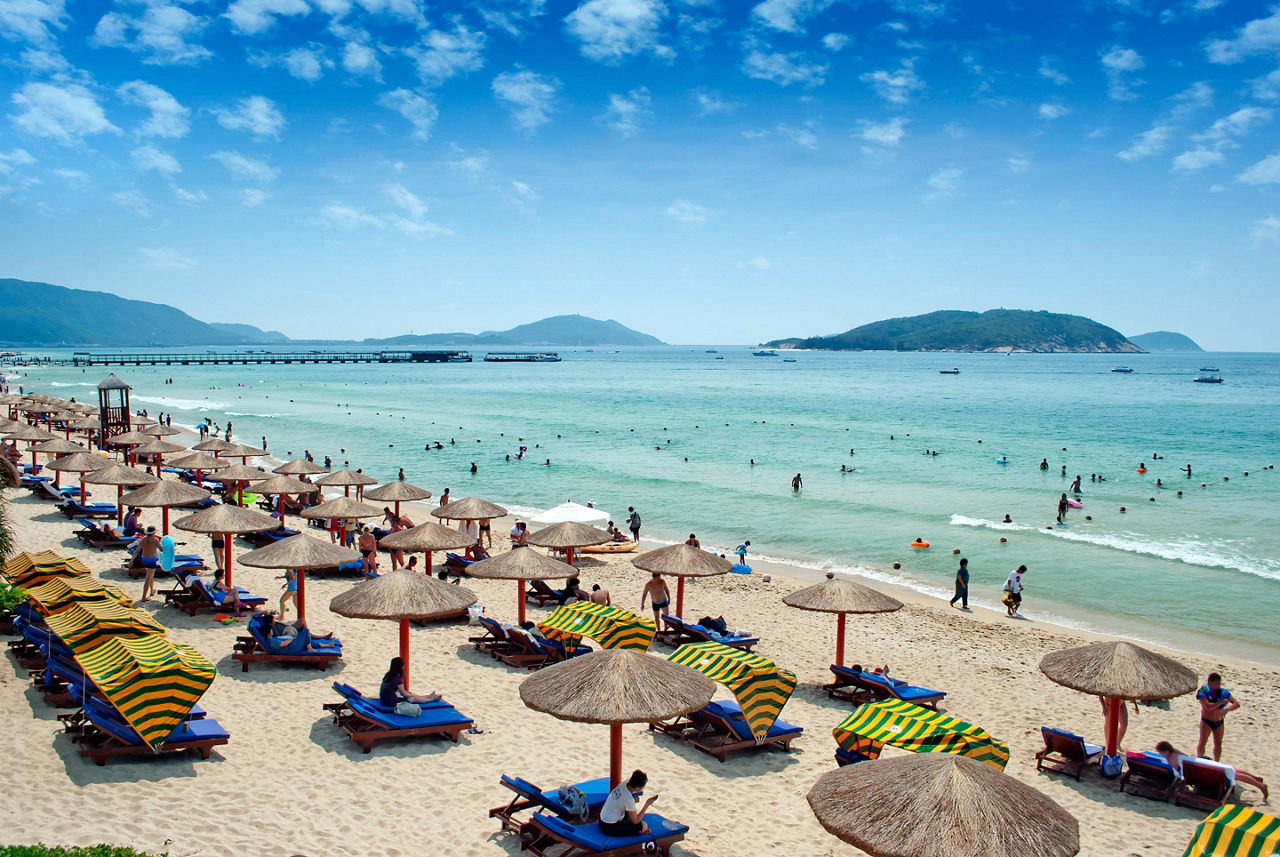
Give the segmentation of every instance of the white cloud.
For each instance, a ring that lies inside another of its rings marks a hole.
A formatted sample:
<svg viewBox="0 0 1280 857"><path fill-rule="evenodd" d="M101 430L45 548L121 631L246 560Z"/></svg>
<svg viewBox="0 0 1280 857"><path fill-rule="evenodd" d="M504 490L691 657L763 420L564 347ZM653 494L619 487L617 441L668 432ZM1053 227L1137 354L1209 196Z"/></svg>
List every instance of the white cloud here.
<svg viewBox="0 0 1280 857"><path fill-rule="evenodd" d="M142 171L157 171L168 177L181 172L181 166L173 155L149 145L147 145L133 149L131 153L134 163Z"/></svg>
<svg viewBox="0 0 1280 857"><path fill-rule="evenodd" d="M1280 152L1261 160L1240 173L1236 178L1237 182L1253 185L1270 184L1280 183Z"/></svg>
<svg viewBox="0 0 1280 857"><path fill-rule="evenodd" d="M10 100L21 111L10 115L13 123L21 130L31 135L53 139L65 144L72 144L89 135L109 132L119 134L119 129L110 122L93 94L83 86L76 84L61 86L44 83L29 82L12 95Z"/></svg>
<svg viewBox="0 0 1280 857"><path fill-rule="evenodd" d="M150 203L143 194L136 190L116 192L111 197L112 202L123 209L141 218L149 218L151 214L151 207Z"/></svg>
<svg viewBox="0 0 1280 857"><path fill-rule="evenodd" d="M428 212L428 206L421 199L402 184L397 183L385 185L383 189L394 205L404 210L413 220L422 220Z"/></svg>
<svg viewBox="0 0 1280 857"><path fill-rule="evenodd" d="M491 87L495 96L507 109L518 127L530 133L550 121L550 116L560 83L557 78L541 75L517 66L517 70L500 74L493 79Z"/></svg>
<svg viewBox="0 0 1280 857"><path fill-rule="evenodd" d="M1056 57L1048 56L1043 56L1040 60L1038 71L1040 75L1057 85L1061 86L1071 83L1071 78L1058 68L1058 61Z"/></svg>
<svg viewBox="0 0 1280 857"><path fill-rule="evenodd" d="M439 110L435 103L407 89L401 88L382 94L378 100L379 105L397 112L414 127L413 138L424 141L430 138L432 129L439 115Z"/></svg>
<svg viewBox="0 0 1280 857"><path fill-rule="evenodd" d="M909 119L902 117L895 117L883 122L878 123L868 120L863 120L860 124L859 130L853 133L853 137L881 147L890 148L898 146L905 136L905 129Z"/></svg>
<svg viewBox="0 0 1280 857"><path fill-rule="evenodd" d="M1128 75L1143 68L1145 63L1142 57L1132 49L1116 45L1100 55L1100 61L1109 82L1108 89L1108 96L1111 100L1124 101L1136 98L1132 88L1142 85L1145 81L1133 79Z"/></svg>
<svg viewBox="0 0 1280 857"><path fill-rule="evenodd" d="M641 123L653 113L650 109L651 97L648 89L642 86L632 90L625 95L611 94L605 111L599 118L602 123L626 137L631 137L639 132Z"/></svg>
<svg viewBox="0 0 1280 857"><path fill-rule="evenodd" d="M962 170L952 167L938 170L926 182L931 191L924 197L926 201L933 202L955 196L959 191L959 185L963 175Z"/></svg>
<svg viewBox="0 0 1280 857"><path fill-rule="evenodd" d="M203 190L191 191L175 186L170 187L176 197L181 201L190 204L198 204L207 201L207 195Z"/></svg>
<svg viewBox="0 0 1280 857"><path fill-rule="evenodd" d="M763 272L771 269L772 265L768 258L762 256L758 256L754 258L739 263L739 267L744 268L749 268L754 270Z"/></svg>
<svg viewBox="0 0 1280 857"><path fill-rule="evenodd" d="M1009 156L1006 160L1011 172L1015 174L1021 174L1027 172L1030 167L1030 159L1024 156Z"/></svg>
<svg viewBox="0 0 1280 857"><path fill-rule="evenodd" d="M1148 130L1137 135L1128 147L1118 152L1116 156L1124 161L1132 163L1152 156L1164 151L1169 142L1174 130L1173 126L1165 124L1157 124Z"/></svg>
<svg viewBox="0 0 1280 857"><path fill-rule="evenodd" d="M776 132L802 147L813 150L817 148L817 138L814 132L812 122L805 122L801 126L797 126L781 123L776 126Z"/></svg>
<svg viewBox="0 0 1280 857"><path fill-rule="evenodd" d="M1046 102L1039 105L1037 112L1040 118L1051 121L1061 118L1069 113L1070 109L1064 105L1055 103Z"/></svg>
<svg viewBox="0 0 1280 857"><path fill-rule="evenodd" d="M514 38L522 38L525 34L525 29L531 21L545 13L546 0L490 0L479 5L477 10L489 28L500 30Z"/></svg>
<svg viewBox="0 0 1280 857"><path fill-rule="evenodd" d="M835 0L765 0L753 8L752 17L761 24L772 29L792 34L801 34L805 32L803 25L806 21L830 7Z"/></svg>
<svg viewBox="0 0 1280 857"><path fill-rule="evenodd" d="M323 45L313 43L307 46L299 46L278 55L263 51L250 53L250 61L259 67L267 68L277 64L283 66L292 77L311 83L317 82L323 75L325 69L332 68L333 64L325 55L325 49Z"/></svg>
<svg viewBox="0 0 1280 857"><path fill-rule="evenodd" d="M0 175L8 175L12 174L14 165L21 166L25 166L36 163L37 159L24 149L19 148L15 148L5 152L0 152Z"/></svg>
<svg viewBox="0 0 1280 857"><path fill-rule="evenodd" d="M803 52L776 52L765 49L752 49L745 56L742 63L742 70L748 77L771 81L785 87L797 83L807 86L816 86L824 83L829 66L825 61L811 58Z"/></svg>
<svg viewBox="0 0 1280 857"><path fill-rule="evenodd" d="M1173 97L1172 116L1176 119L1184 119L1198 111L1211 105L1213 99L1214 91L1208 83L1201 81L1192 84Z"/></svg>
<svg viewBox="0 0 1280 857"><path fill-rule="evenodd" d="M1205 47L1207 57L1210 62L1220 64L1236 64L1250 56L1258 54L1270 54L1280 52L1280 7L1273 7L1268 17L1252 20L1237 30L1233 38L1210 40Z"/></svg>
<svg viewBox="0 0 1280 857"><path fill-rule="evenodd" d="M376 79L380 77L381 67L376 51L366 44L355 41L348 41L343 49L342 64L344 69L354 75L371 77Z"/></svg>
<svg viewBox="0 0 1280 857"><path fill-rule="evenodd" d="M161 270L188 270L197 266L197 261L171 248L141 248L146 267Z"/></svg>
<svg viewBox="0 0 1280 857"><path fill-rule="evenodd" d="M270 197L270 193L260 189L254 188L241 189L241 202L244 207L258 207L265 203Z"/></svg>
<svg viewBox="0 0 1280 857"><path fill-rule="evenodd" d="M538 200L539 196L536 190L527 183L516 180L512 180L510 184L512 191L517 199L521 202L532 202Z"/></svg>
<svg viewBox="0 0 1280 857"><path fill-rule="evenodd" d="M26 42L39 47L52 47L57 40L52 31L64 29L66 25L65 0L0 0L0 37L12 41Z"/></svg>
<svg viewBox="0 0 1280 857"><path fill-rule="evenodd" d="M1280 68L1262 77L1251 81L1253 97L1260 100L1269 101L1275 101L1280 100Z"/></svg>
<svg viewBox="0 0 1280 857"><path fill-rule="evenodd" d="M822 42L825 48L833 53L841 51L851 43L851 37L845 34L832 32L823 37Z"/></svg>
<svg viewBox="0 0 1280 857"><path fill-rule="evenodd" d="M57 176L65 181L73 187L78 188L86 187L91 183L91 179L89 175L83 171L69 168L58 168L51 171L53 175Z"/></svg>
<svg viewBox="0 0 1280 857"><path fill-rule="evenodd" d="M334 202L324 207L320 212L323 219L333 226L350 229L365 226L383 228L385 224L382 219L352 206Z"/></svg>
<svg viewBox="0 0 1280 857"><path fill-rule="evenodd" d="M234 0L227 9L225 16L230 20L234 29L246 35L259 35L273 27L278 16L304 16L309 13L310 7L305 0Z"/></svg>
<svg viewBox="0 0 1280 857"><path fill-rule="evenodd" d="M251 180L261 183L268 183L274 180L279 174L278 170L265 161L248 157L239 152L231 150L222 150L213 153L210 157L217 161L232 175L238 178Z"/></svg>
<svg viewBox="0 0 1280 857"><path fill-rule="evenodd" d="M163 65L183 65L195 64L212 56L210 51L193 40L201 34L208 24L206 20L191 13L179 5L163 2L148 2L137 16L118 11L107 12L98 22L89 43L101 47L120 47L140 55L143 63Z"/></svg>
<svg viewBox="0 0 1280 857"><path fill-rule="evenodd" d="M1193 138L1198 142L1222 142L1246 136L1259 126L1270 121L1273 115L1271 110L1254 106L1249 106L1238 110L1214 122L1212 126Z"/></svg>
<svg viewBox="0 0 1280 857"><path fill-rule="evenodd" d="M1225 157L1219 150L1201 147L1183 152L1172 160L1172 167L1179 172L1193 172L1201 170L1207 167L1221 164L1225 161Z"/></svg>
<svg viewBox="0 0 1280 857"><path fill-rule="evenodd" d="M233 107L215 107L211 109L220 125L229 130L245 131L260 139L278 139L286 123L284 116L273 101L263 96L256 95L242 99Z"/></svg>
<svg viewBox="0 0 1280 857"><path fill-rule="evenodd" d="M681 223L694 224L701 224L706 222L709 212L705 207L684 199L678 199L664 209L665 214Z"/></svg>
<svg viewBox="0 0 1280 857"><path fill-rule="evenodd" d="M870 84L879 96L890 103L897 104L906 104L915 93L924 89L924 83L914 71L914 59L904 59L897 70L879 70L863 74L859 78L864 82Z"/></svg>
<svg viewBox="0 0 1280 857"><path fill-rule="evenodd" d="M661 0L586 0L565 18L567 31L581 42L580 50L587 58L601 62L616 63L633 56L648 53L662 59L672 59L676 52L660 43L660 24L669 12Z"/></svg>
<svg viewBox="0 0 1280 857"><path fill-rule="evenodd" d="M1268 243L1280 243L1280 217L1272 215L1255 222L1251 227L1249 236L1252 244L1259 246Z"/></svg>
<svg viewBox="0 0 1280 857"><path fill-rule="evenodd" d="M739 105L733 102L727 101L720 92L700 89L692 92L692 98L698 110L698 115L704 117L724 113L732 112Z"/></svg>
<svg viewBox="0 0 1280 857"><path fill-rule="evenodd" d="M140 80L125 83L117 89L117 93L125 103L147 109L151 114L136 130L137 135L177 139L186 136L190 129L189 119L190 110L179 103L171 94L157 86Z"/></svg>
<svg viewBox="0 0 1280 857"><path fill-rule="evenodd" d="M420 78L427 86L437 86L455 76L478 70L484 65L485 34L457 23L453 31L433 30L424 37L421 44L408 49L406 53L414 60Z"/></svg>
<svg viewBox="0 0 1280 857"><path fill-rule="evenodd" d="M470 177L475 178L487 175L489 170L490 157L488 152L484 150L477 150L469 151L455 143L451 145L453 156L448 162L449 166Z"/></svg>
<svg viewBox="0 0 1280 857"><path fill-rule="evenodd" d="M428 208L418 197L402 185L397 184L384 186L384 191L395 205L408 213L408 217L396 212L378 215L344 203L331 203L319 212L322 219L330 225L347 229L368 228L383 229L392 228L410 236L433 235L451 235L453 231L423 219Z"/></svg>

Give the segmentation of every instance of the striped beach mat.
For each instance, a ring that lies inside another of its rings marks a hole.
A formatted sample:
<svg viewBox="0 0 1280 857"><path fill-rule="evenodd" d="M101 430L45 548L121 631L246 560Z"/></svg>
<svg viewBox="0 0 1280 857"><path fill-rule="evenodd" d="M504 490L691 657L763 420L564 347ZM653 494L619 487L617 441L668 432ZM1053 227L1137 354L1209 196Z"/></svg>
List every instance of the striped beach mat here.
<svg viewBox="0 0 1280 857"><path fill-rule="evenodd" d="M1271 857L1280 853L1280 818L1262 813L1248 807L1236 805L1227 805L1216 809L1197 827L1182 857Z"/></svg>
<svg viewBox="0 0 1280 857"><path fill-rule="evenodd" d="M89 647L72 647L75 657L90 679L149 746L159 748L184 719L213 680L216 671L211 663L191 647L172 643L162 636L154 634L135 638L119 636L108 637Z"/></svg>
<svg viewBox="0 0 1280 857"><path fill-rule="evenodd" d="M94 578L78 577L64 577L52 579L42 584L27 588L28 596L42 613L47 614L75 602L113 602L127 607L133 605L133 600L122 590L116 586L104 583Z"/></svg>
<svg viewBox="0 0 1280 857"><path fill-rule="evenodd" d="M652 620L623 609L580 601L561 606L537 626L549 637L560 641L567 646L576 646L581 638L586 637L598 642L602 648L648 650L656 631L656 626Z"/></svg>
<svg viewBox="0 0 1280 857"><path fill-rule="evenodd" d="M91 571L78 559L61 557L52 551L20 553L8 560L0 570L1 574L13 585L26 589L45 583L53 579L72 577L91 577Z"/></svg>
<svg viewBox="0 0 1280 857"><path fill-rule="evenodd" d="M106 638L115 636L136 637L165 634L166 628L146 611L124 606L113 601L76 601L46 615L45 620L49 628L75 653L80 649L91 647Z"/></svg>
<svg viewBox="0 0 1280 857"><path fill-rule="evenodd" d="M779 667L769 659L715 642L704 642L682 645L669 657L670 661L690 667L728 688L736 698L754 738L759 741L765 738L797 684L795 673Z"/></svg>
<svg viewBox="0 0 1280 857"><path fill-rule="evenodd" d="M1003 771L1010 754L1006 744L992 737L980 727L904 701L886 700L861 705L832 732L841 749L875 757L884 743L919 753L950 753L967 757Z"/></svg>

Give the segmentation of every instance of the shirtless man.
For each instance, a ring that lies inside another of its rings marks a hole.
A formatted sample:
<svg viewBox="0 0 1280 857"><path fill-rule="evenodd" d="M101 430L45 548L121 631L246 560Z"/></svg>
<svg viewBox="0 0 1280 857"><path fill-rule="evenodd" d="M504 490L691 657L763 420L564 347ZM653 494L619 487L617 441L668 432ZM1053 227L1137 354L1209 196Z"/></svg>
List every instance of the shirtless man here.
<svg viewBox="0 0 1280 857"><path fill-rule="evenodd" d="M642 594L641 610L645 610L646 600L652 601L651 608L653 612L655 624L660 623L662 611L670 605L670 593L666 583L660 574L653 573L650 580L645 584Z"/></svg>
<svg viewBox="0 0 1280 857"><path fill-rule="evenodd" d="M364 527L358 539L358 546L362 556L362 572L368 576L376 572L376 565L377 540L369 528Z"/></svg>
<svg viewBox="0 0 1280 857"><path fill-rule="evenodd" d="M691 533L685 544L691 546L695 548L701 548L700 541L697 539L695 534Z"/></svg>
<svg viewBox="0 0 1280 857"><path fill-rule="evenodd" d="M141 601L148 601L155 590L154 573L157 566L161 547L161 538L157 535L155 526L147 527L147 533L139 539L131 567L141 567L145 569L145 576L142 593ZM143 562L150 559L152 562Z"/></svg>
<svg viewBox="0 0 1280 857"><path fill-rule="evenodd" d="M1196 755L1204 757L1208 737L1213 736L1213 759L1218 762L1220 758L1226 713L1239 709L1241 703L1225 688L1221 686L1221 675L1215 672L1208 675L1207 682L1197 693L1196 698L1200 706L1199 736Z"/></svg>
<svg viewBox="0 0 1280 857"><path fill-rule="evenodd" d="M594 603L604 606L611 606L611 600L609 591L601 588L600 584L594 584L591 592L589 596L589 600Z"/></svg>

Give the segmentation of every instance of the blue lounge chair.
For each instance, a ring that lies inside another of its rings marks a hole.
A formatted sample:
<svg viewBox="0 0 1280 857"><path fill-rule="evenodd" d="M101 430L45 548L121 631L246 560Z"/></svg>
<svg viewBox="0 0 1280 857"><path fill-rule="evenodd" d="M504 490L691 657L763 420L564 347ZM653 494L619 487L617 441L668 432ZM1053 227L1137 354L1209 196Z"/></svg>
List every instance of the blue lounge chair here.
<svg viewBox="0 0 1280 857"><path fill-rule="evenodd" d="M128 755L153 756L152 748L146 744L133 728L124 721L112 707L92 697L85 699L84 711L87 721L81 732L72 736L72 740L79 746L81 757L94 759L101 767L109 757ZM175 753L196 749L204 760L209 758L213 747L229 743L230 736L217 721L207 717L199 720L184 720L157 750L162 753Z"/></svg>
<svg viewBox="0 0 1280 857"><path fill-rule="evenodd" d="M662 614L663 629L655 635L655 639L667 645L675 647L692 642L714 642L748 651L760 641L758 637L746 635L723 634L698 624L688 622L675 615Z"/></svg>
<svg viewBox="0 0 1280 857"><path fill-rule="evenodd" d="M114 504L102 503L80 503L77 491L77 498L68 498L57 508L68 518L74 519L78 517L93 518L110 518L118 516L118 509Z"/></svg>
<svg viewBox="0 0 1280 857"><path fill-rule="evenodd" d="M561 641L549 638L535 638L549 656L548 663L556 663L593 652L591 646L579 645L570 651Z"/></svg>
<svg viewBox="0 0 1280 857"><path fill-rule="evenodd" d="M496 620L482 615L476 618L480 626L486 630L482 635L468 638L468 642L473 643L476 651L487 650L492 656L496 657L496 650L504 648L510 645L506 629Z"/></svg>
<svg viewBox="0 0 1280 857"><path fill-rule="evenodd" d="M314 639L305 628L287 645L281 646L272 641L269 635L269 627L273 617L268 613L256 613L247 623L248 636L238 636L231 658L242 663L243 671L248 672L250 662L261 661L280 663L302 663L317 666L323 671L329 664L342 660L341 642L335 639Z"/></svg>
<svg viewBox="0 0 1280 857"><path fill-rule="evenodd" d="M365 696L352 686L344 683L335 681L332 685L333 689L343 697L343 701L324 704L325 709L336 713L348 707L347 702L353 699L360 699L367 705L386 714L394 714L394 706L386 706L381 703L378 697ZM433 702L419 704L422 709L435 708L453 708L451 704L441 698Z"/></svg>
<svg viewBox="0 0 1280 857"><path fill-rule="evenodd" d="M1087 743L1083 737L1068 731L1049 727L1041 727L1045 747L1036 753L1038 771L1044 770L1070 775L1079 781L1082 770L1089 764L1099 758L1104 748L1100 745Z"/></svg>
<svg viewBox="0 0 1280 857"><path fill-rule="evenodd" d="M166 601L173 604L192 616L201 610L210 610L219 611L231 609L228 605L231 600L227 598L228 592L214 593L202 579L193 574L187 578L189 598L172 598L166 593ZM238 609L252 609L265 603L266 598L251 593L246 589L237 586L238 602ZM174 572L179 572L175 567Z"/></svg>
<svg viewBox="0 0 1280 857"><path fill-rule="evenodd" d="M785 750L790 750L791 742L804 733L803 728L779 719L773 723L767 735L760 742L755 739L738 703L726 700L710 702L701 709L670 721L650 723L650 729L670 735L714 756L723 763L727 754L737 751L779 745Z"/></svg>
<svg viewBox="0 0 1280 857"><path fill-rule="evenodd" d="M560 788L545 791L521 778L503 775L500 780L501 784L516 794L508 804L489 810L489 818L499 818L503 829L518 834L525 822L514 818L516 813L531 808L540 807L565 820L583 822L595 820L610 791L609 777L603 777L573 785L584 795L586 816L579 816L560 800Z"/></svg>
<svg viewBox="0 0 1280 857"><path fill-rule="evenodd" d="M137 558L128 560L124 569L126 574L135 580L145 575L147 569L159 570L160 566L158 558ZM175 555L174 570L186 575L206 568L203 558L198 555L191 554Z"/></svg>
<svg viewBox="0 0 1280 857"><path fill-rule="evenodd" d="M568 847L557 857L622 857L647 853L649 849L656 849L658 854L667 855L672 845L685 837L690 828L653 813L646 814L643 819L651 832L631 837L614 837L602 833L597 822L581 825L574 825L554 816L535 813L526 828L521 847L537 857L549 857L549 849L562 845Z"/></svg>
<svg viewBox="0 0 1280 857"><path fill-rule="evenodd" d="M89 518L79 517L74 520L83 527L75 533L76 537L87 546L100 550L108 548L117 548L126 547L132 543L133 538L119 534L108 533L106 528Z"/></svg>
<svg viewBox="0 0 1280 857"><path fill-rule="evenodd" d="M1177 773L1163 756L1154 752L1126 752L1127 769L1120 779L1120 788L1123 793L1131 785L1133 793L1152 798L1157 798L1166 802L1172 799L1179 779Z"/></svg>
<svg viewBox="0 0 1280 857"><path fill-rule="evenodd" d="M493 652L494 656L506 664L536 670L550 662L551 656L549 649L542 644L552 642L542 640L519 627L508 627L504 629L507 635L508 645Z"/></svg>
<svg viewBox="0 0 1280 857"><path fill-rule="evenodd" d="M831 665L830 669L837 679L834 683L823 686L829 696L849 700L858 703L887 699L896 699L936 709L937 703L947 696L946 692L910 685L904 681L875 673L854 670L843 666Z"/></svg>
<svg viewBox="0 0 1280 857"><path fill-rule="evenodd" d="M849 765L872 760L872 757L863 754L855 751L851 751L838 747L835 754L836 761L839 767L843 767Z"/></svg>
<svg viewBox="0 0 1280 857"><path fill-rule="evenodd" d="M474 721L443 700L421 706L420 714L411 717L390 712L375 699L370 699L351 689L354 695L345 695L341 703L326 704L324 708L332 712L336 723L367 753L371 752L372 746L376 741L398 738L410 738L445 735L456 743L461 732L474 726Z"/></svg>

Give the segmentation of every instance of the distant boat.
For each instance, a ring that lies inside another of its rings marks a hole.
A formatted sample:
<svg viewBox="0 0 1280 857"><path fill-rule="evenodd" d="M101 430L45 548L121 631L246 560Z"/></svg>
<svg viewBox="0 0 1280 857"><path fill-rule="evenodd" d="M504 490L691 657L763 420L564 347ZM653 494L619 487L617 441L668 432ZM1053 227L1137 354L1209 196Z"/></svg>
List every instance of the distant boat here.
<svg viewBox="0 0 1280 857"><path fill-rule="evenodd" d="M717 356L713 359L717 360L721 360L726 359L722 356Z"/></svg>
<svg viewBox="0 0 1280 857"><path fill-rule="evenodd" d="M714 354L718 353L718 350L714 349L708 349L703 353Z"/></svg>
<svg viewBox="0 0 1280 857"><path fill-rule="evenodd" d="M959 375L961 371L957 368L953 368L948 370L939 370L939 374L950 375Z"/></svg>
<svg viewBox="0 0 1280 857"><path fill-rule="evenodd" d="M753 356L762 357L777 357L777 352L773 350L761 350L753 352Z"/></svg>
<svg viewBox="0 0 1280 857"><path fill-rule="evenodd" d="M488 352L484 358L484 362L559 362L562 360L557 353L547 352Z"/></svg>
<svg viewBox="0 0 1280 857"><path fill-rule="evenodd" d="M1133 373L1133 369L1129 367L1116 367L1111 370L1112 373L1130 374Z"/></svg>
<svg viewBox="0 0 1280 857"><path fill-rule="evenodd" d="M1218 373L1220 370L1216 367L1202 367L1198 370L1201 372L1212 373Z"/></svg>
<svg viewBox="0 0 1280 857"><path fill-rule="evenodd" d="M795 363L798 361L794 358L784 358L782 362L787 363Z"/></svg>
<svg viewBox="0 0 1280 857"><path fill-rule="evenodd" d="M1208 374L1206 375L1199 375L1193 378L1193 381L1197 383L1210 383L1212 384L1223 383L1223 379L1220 375L1212 374Z"/></svg>

